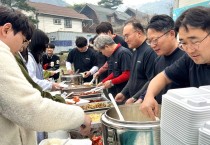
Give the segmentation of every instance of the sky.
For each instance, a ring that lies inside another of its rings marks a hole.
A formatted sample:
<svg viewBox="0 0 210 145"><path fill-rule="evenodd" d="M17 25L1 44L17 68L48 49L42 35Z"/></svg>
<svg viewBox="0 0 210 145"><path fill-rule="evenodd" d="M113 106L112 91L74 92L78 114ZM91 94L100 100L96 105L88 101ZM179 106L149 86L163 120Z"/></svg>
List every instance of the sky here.
<svg viewBox="0 0 210 145"><path fill-rule="evenodd" d="M134 6L137 5L145 4L145 3L157 1L158 0L123 0L124 5ZM66 2L72 5L76 4L87 3L97 4L100 0L63 0Z"/></svg>

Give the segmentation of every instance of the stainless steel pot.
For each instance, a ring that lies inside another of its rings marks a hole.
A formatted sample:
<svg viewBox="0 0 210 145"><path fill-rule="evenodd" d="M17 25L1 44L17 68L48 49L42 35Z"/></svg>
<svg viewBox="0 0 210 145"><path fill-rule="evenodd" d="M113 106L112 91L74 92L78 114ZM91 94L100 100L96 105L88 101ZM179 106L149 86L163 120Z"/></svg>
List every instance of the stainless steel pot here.
<svg viewBox="0 0 210 145"><path fill-rule="evenodd" d="M119 108L125 120L126 121L120 121L116 111L114 107L108 110L102 115L101 119L102 125L102 129L103 141L105 145L160 145L160 121L153 121L149 118L143 115L143 114L139 109L139 104L134 104L130 105L125 105L119 106Z"/></svg>
<svg viewBox="0 0 210 145"><path fill-rule="evenodd" d="M67 84L72 84L79 85L83 84L83 78L81 74L75 74L73 75L62 75L61 77L61 81L66 81Z"/></svg>

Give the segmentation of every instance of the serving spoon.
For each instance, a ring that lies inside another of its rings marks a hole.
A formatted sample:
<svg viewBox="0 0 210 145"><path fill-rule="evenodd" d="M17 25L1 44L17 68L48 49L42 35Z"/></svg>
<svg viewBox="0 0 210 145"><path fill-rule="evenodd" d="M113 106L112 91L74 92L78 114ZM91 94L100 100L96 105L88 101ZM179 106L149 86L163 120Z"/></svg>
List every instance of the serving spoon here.
<svg viewBox="0 0 210 145"><path fill-rule="evenodd" d="M120 121L125 121L125 120L120 111L118 106L117 105L113 96L110 92L109 95L108 93L110 100L111 98L111 101L114 106L114 107L116 110L119 117Z"/></svg>

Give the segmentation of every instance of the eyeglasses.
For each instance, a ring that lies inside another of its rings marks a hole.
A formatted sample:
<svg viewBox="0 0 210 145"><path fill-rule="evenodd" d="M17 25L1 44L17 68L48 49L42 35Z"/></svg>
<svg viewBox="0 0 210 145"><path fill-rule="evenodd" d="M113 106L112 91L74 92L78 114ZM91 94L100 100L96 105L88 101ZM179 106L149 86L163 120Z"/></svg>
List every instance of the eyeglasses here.
<svg viewBox="0 0 210 145"><path fill-rule="evenodd" d="M165 32L165 33L158 37L152 40L147 39L146 42L148 45L153 45L151 44L156 45L158 44L158 40L172 30L169 30Z"/></svg>
<svg viewBox="0 0 210 145"><path fill-rule="evenodd" d="M25 41L24 39L22 45L26 46L27 45L30 43L30 40L25 39Z"/></svg>
<svg viewBox="0 0 210 145"><path fill-rule="evenodd" d="M182 43L184 42L179 42L179 48L184 51L185 50L188 48L195 49L199 49L199 46L210 34L209 32L202 40L196 42L192 42L187 44ZM188 47L189 46L191 47Z"/></svg>

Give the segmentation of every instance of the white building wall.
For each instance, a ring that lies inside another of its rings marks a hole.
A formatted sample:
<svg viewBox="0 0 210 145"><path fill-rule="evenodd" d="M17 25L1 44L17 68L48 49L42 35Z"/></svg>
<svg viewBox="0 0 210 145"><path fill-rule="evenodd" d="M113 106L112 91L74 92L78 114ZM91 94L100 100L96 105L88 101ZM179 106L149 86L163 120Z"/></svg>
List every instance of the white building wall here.
<svg viewBox="0 0 210 145"><path fill-rule="evenodd" d="M179 8L186 6L187 6L199 3L207 1L208 0L177 0L179 1L178 4L179 4Z"/></svg>
<svg viewBox="0 0 210 145"><path fill-rule="evenodd" d="M54 52L57 53L61 52L62 51L69 51L69 50L74 48L76 47L75 43L75 39L76 41L77 37L82 36L86 38L88 41L91 37L92 39L95 35L95 33L88 33L74 32L70 32L59 31L55 32L47 33L47 34L50 39L51 43L55 44L56 47L55 48ZM65 42L63 41L67 42L71 42L71 45L66 46L64 45L59 45L59 42Z"/></svg>
<svg viewBox="0 0 210 145"><path fill-rule="evenodd" d="M38 28L42 30L47 33L51 32L60 31L67 31L82 32L82 20L72 19L72 28L65 28L64 23L64 18L59 17L47 16L38 16L39 23L38 24ZM53 18L57 18L61 19L61 24L59 25L54 24L53 20L55 19Z"/></svg>

